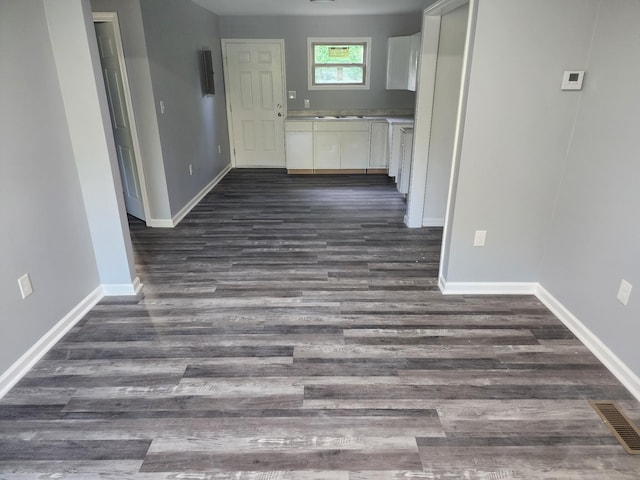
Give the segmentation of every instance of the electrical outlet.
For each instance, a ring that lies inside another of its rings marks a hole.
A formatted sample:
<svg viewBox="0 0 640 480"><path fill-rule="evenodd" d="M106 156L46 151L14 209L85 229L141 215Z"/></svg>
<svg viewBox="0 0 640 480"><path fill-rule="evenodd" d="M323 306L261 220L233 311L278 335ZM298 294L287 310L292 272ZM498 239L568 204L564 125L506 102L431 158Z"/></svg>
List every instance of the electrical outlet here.
<svg viewBox="0 0 640 480"><path fill-rule="evenodd" d="M308 109L309 107L310 109L310 100L308 99L304 99L304 108Z"/></svg>
<svg viewBox="0 0 640 480"><path fill-rule="evenodd" d="M617 298L625 307L628 303L632 289L632 285L627 282L624 278L621 282L617 296Z"/></svg>
<svg viewBox="0 0 640 480"><path fill-rule="evenodd" d="M193 171L192 164L189 164L189 175L191 176L193 175Z"/></svg>
<svg viewBox="0 0 640 480"><path fill-rule="evenodd" d="M33 288L28 273L18 279L19 288L23 299L25 299L33 293Z"/></svg>
<svg viewBox="0 0 640 480"><path fill-rule="evenodd" d="M165 105L164 101L161 100L159 103L160 105L160 113L163 114L165 113Z"/></svg>
<svg viewBox="0 0 640 480"><path fill-rule="evenodd" d="M485 246L487 230L477 230L475 233L473 245L475 246L473 247L483 247Z"/></svg>
<svg viewBox="0 0 640 480"><path fill-rule="evenodd" d="M288 99L296 99L297 97L297 91L288 91Z"/></svg>

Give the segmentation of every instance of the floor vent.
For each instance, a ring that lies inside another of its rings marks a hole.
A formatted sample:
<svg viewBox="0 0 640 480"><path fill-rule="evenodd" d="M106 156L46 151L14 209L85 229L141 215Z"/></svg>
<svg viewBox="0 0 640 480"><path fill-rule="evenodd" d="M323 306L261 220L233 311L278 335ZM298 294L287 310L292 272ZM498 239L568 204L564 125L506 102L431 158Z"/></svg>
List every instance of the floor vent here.
<svg viewBox="0 0 640 480"><path fill-rule="evenodd" d="M591 401L590 403L627 452L630 454L640 455L640 431L620 410L615 403L607 401Z"/></svg>

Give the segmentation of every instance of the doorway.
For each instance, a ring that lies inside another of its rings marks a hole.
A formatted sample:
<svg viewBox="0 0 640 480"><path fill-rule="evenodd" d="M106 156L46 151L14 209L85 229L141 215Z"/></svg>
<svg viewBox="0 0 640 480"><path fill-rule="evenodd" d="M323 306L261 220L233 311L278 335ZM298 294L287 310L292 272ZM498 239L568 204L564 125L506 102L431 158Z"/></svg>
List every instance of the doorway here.
<svg viewBox="0 0 640 480"><path fill-rule="evenodd" d="M419 87L416 105L415 134L413 149L413 166L405 222L410 227L444 227L440 264L440 273L448 261L448 248L450 221L453 214L453 198L456 194L458 163L464 130L464 114L466 107L470 68L477 11L477 0L440 0L424 11L419 76Z"/></svg>
<svg viewBox="0 0 640 480"><path fill-rule="evenodd" d="M284 56L284 40L236 40L222 39L222 45L224 56L224 75L227 88L227 109L230 141L232 146L232 156L234 167L264 167L285 168L284 139L284 119L286 115Z"/></svg>
<svg viewBox="0 0 640 480"><path fill-rule="evenodd" d="M117 16L115 12L93 13L93 18L112 126L121 180L124 201L127 213L145 222L149 217L147 197L137 133L135 124L124 55Z"/></svg>

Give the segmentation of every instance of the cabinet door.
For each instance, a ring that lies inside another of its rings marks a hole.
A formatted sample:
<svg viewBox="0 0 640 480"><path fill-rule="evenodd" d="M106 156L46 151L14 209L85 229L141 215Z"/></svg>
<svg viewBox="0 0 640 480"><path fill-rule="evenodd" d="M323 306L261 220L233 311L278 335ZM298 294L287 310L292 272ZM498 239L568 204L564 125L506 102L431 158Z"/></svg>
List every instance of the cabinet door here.
<svg viewBox="0 0 640 480"><path fill-rule="evenodd" d="M389 164L389 176L394 177L397 179L400 166L402 153L401 150L401 132L402 124L392 124L390 131L390 140L391 144L389 149L390 153Z"/></svg>
<svg viewBox="0 0 640 480"><path fill-rule="evenodd" d="M314 168L313 163L313 132L289 131L286 134L286 164L288 169L298 169L311 170Z"/></svg>
<svg viewBox="0 0 640 480"><path fill-rule="evenodd" d="M322 131L315 131L313 134L313 144L314 166L316 170L321 169L337 169L341 168L340 161L340 132Z"/></svg>
<svg viewBox="0 0 640 480"><path fill-rule="evenodd" d="M379 122L375 121L371 123L370 153L369 158L369 168L387 168L388 164L388 137L389 125L386 120Z"/></svg>
<svg viewBox="0 0 640 480"><path fill-rule="evenodd" d="M401 153L400 166L397 181L397 188L400 193L407 194L409 191L410 180L411 176L412 162L413 130L404 132L401 133Z"/></svg>
<svg viewBox="0 0 640 480"><path fill-rule="evenodd" d="M350 131L341 133L341 169L365 169L368 167L369 155L369 131Z"/></svg>

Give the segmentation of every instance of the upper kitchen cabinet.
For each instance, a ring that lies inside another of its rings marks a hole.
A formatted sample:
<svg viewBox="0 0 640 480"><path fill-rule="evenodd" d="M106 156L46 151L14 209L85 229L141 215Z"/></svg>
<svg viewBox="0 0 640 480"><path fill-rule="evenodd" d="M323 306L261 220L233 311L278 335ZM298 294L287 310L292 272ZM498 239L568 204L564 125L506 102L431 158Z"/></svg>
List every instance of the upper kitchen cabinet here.
<svg viewBox="0 0 640 480"><path fill-rule="evenodd" d="M387 70L386 89L391 90L407 90L416 91L418 60L420 51L421 33L420 32L409 36L389 37L388 42Z"/></svg>

